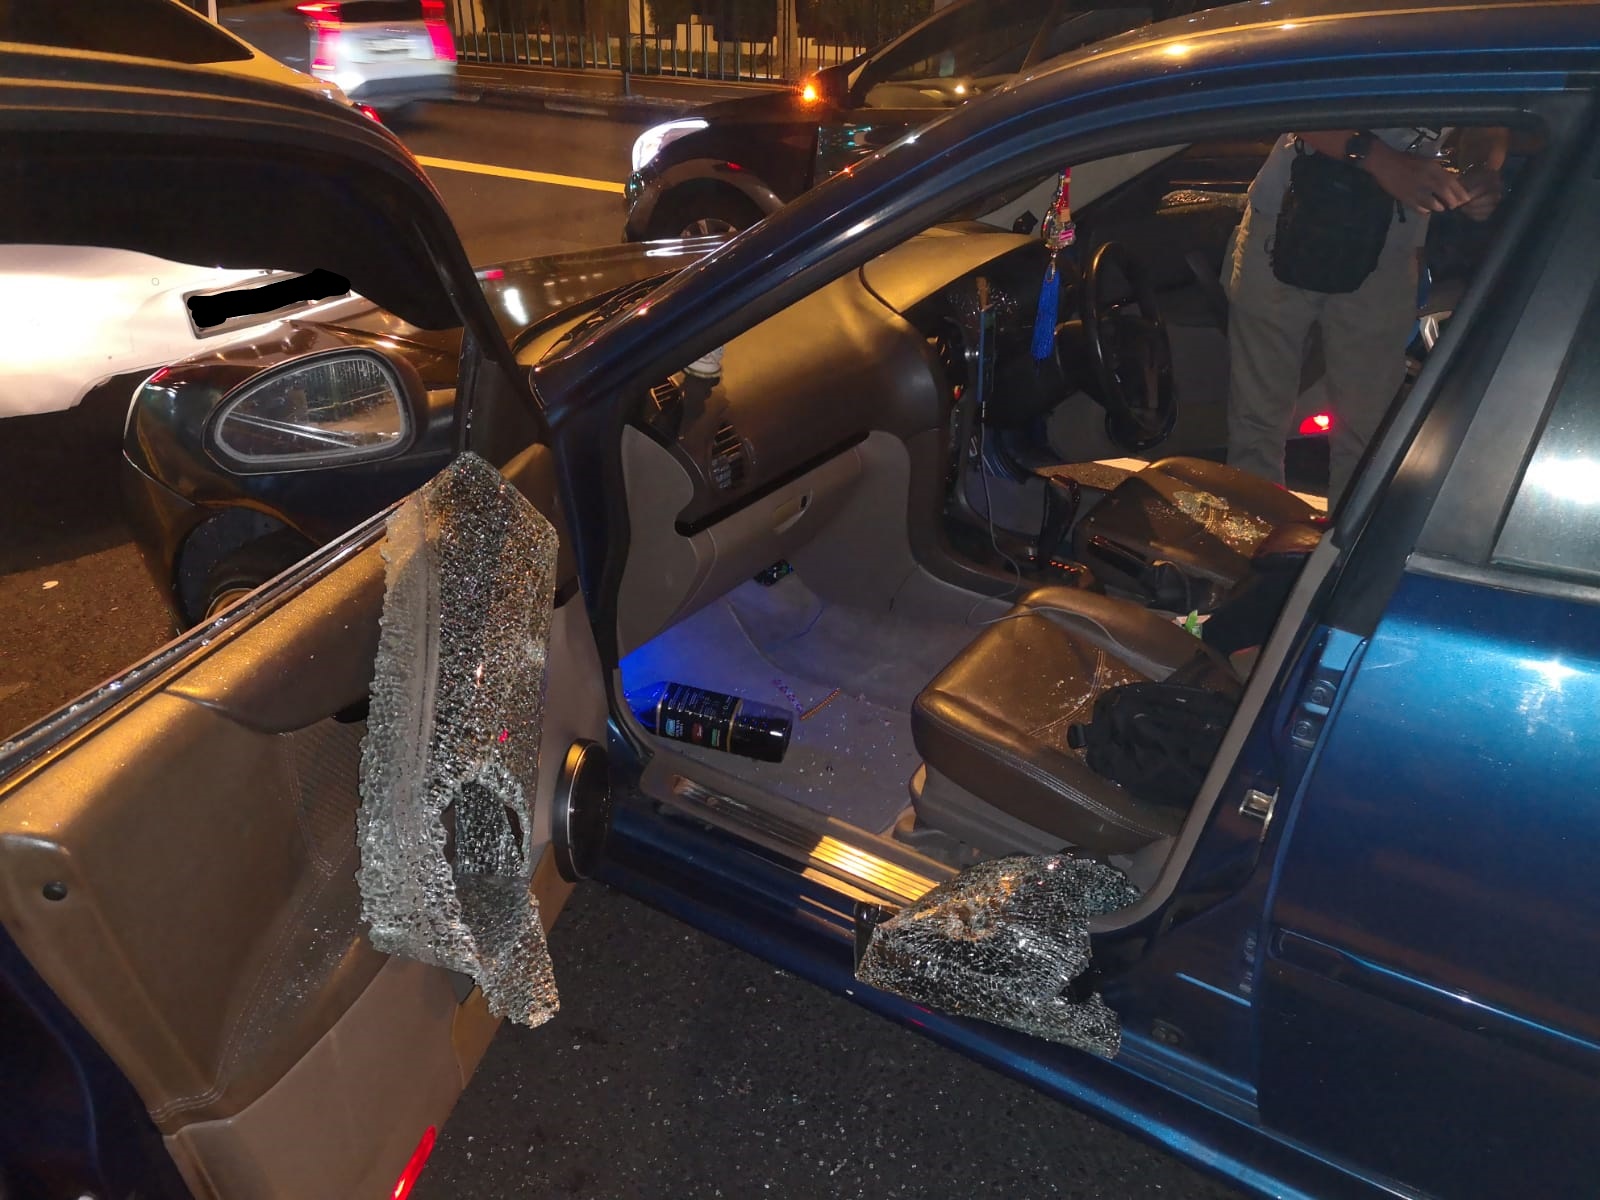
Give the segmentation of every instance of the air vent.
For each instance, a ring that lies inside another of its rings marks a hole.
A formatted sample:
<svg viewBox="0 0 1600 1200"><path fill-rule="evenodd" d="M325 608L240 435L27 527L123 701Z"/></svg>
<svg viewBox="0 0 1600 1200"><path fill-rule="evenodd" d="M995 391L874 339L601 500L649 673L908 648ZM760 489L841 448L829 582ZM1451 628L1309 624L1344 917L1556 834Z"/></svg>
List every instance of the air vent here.
<svg viewBox="0 0 1600 1200"><path fill-rule="evenodd" d="M720 490L726 491L742 487L749 476L750 452L748 446L730 423L722 423L713 435L709 467L713 484Z"/></svg>

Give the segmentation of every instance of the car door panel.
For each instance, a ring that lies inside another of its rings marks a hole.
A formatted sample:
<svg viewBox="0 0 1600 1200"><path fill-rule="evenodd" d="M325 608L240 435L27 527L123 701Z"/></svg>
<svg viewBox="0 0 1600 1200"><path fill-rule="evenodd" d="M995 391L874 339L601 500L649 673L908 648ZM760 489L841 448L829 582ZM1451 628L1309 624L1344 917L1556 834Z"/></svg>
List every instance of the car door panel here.
<svg viewBox="0 0 1600 1200"><path fill-rule="evenodd" d="M1591 725L1597 681L1574 665L1594 662L1600 639L1586 606L1409 574L1404 578L1335 710L1288 829L1268 921L1262 980L1260 1111L1274 1127L1425 1190L1485 1198L1515 1194L1525 1176L1523 1149L1542 1145L1540 1188L1547 1195L1580 1194L1600 1166L1586 1129L1599 1098L1600 1024L1592 964L1600 948L1588 748L1576 731ZM1382 1108L1364 1109L1344 1102L1377 1084L1389 1094Z"/></svg>
<svg viewBox="0 0 1600 1200"><path fill-rule="evenodd" d="M375 952L365 935L355 874L362 702L371 678L385 587L377 523L328 553L346 560L285 600L194 632L192 660L126 699L59 753L45 757L0 790L0 922L46 982L129 1078L192 1188L200 1195L297 1196L377 1194L393 1185L423 1130L443 1120L498 1024L460 975ZM548 691L533 843L547 843L559 764L574 739L605 740L605 710L598 661L581 600L571 599L555 614L549 656ZM552 456L540 447L507 466L511 477L553 508ZM534 886L547 926L569 892L544 855Z"/></svg>

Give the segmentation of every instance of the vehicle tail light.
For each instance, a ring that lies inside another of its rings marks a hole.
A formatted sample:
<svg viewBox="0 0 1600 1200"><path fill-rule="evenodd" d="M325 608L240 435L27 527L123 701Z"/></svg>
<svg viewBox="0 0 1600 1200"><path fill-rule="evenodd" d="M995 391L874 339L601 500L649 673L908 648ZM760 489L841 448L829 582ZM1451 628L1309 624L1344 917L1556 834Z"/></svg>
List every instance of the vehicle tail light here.
<svg viewBox="0 0 1600 1200"><path fill-rule="evenodd" d="M1304 419L1299 428L1299 433L1303 435L1312 435L1329 432L1334 421L1329 413L1318 413Z"/></svg>
<svg viewBox="0 0 1600 1200"><path fill-rule="evenodd" d="M312 62L312 73L334 70L336 51L336 38L341 25L341 4L336 0L316 0L297 5L296 11L306 18L316 36Z"/></svg>
<svg viewBox="0 0 1600 1200"><path fill-rule="evenodd" d="M382 121L380 114L372 106L365 104L356 104L358 111L368 118L381 125Z"/></svg>
<svg viewBox="0 0 1600 1200"><path fill-rule="evenodd" d="M436 1128L431 1126L426 1129L405 1168L395 1185L391 1195L392 1200L404 1200L412 1191L434 1147L436 1140Z"/></svg>
<svg viewBox="0 0 1600 1200"><path fill-rule="evenodd" d="M454 37L446 20L444 0L422 0L422 10L425 24L431 39L434 57L443 60L455 61L458 57Z"/></svg>

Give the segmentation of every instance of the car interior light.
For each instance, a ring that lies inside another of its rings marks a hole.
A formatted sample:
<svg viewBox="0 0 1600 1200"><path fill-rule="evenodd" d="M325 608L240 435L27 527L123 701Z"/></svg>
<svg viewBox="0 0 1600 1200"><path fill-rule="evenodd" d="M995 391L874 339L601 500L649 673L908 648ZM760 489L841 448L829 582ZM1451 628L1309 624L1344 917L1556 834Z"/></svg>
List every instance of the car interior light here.
<svg viewBox="0 0 1600 1200"><path fill-rule="evenodd" d="M1331 428L1333 421L1331 414L1319 412L1304 419L1299 427L1299 433L1303 435L1312 435L1328 432Z"/></svg>
<svg viewBox="0 0 1600 1200"><path fill-rule="evenodd" d="M437 1137L436 1127L430 1125L423 1134L404 1170L397 1181L391 1195L391 1200L404 1200L412 1191L435 1145Z"/></svg>

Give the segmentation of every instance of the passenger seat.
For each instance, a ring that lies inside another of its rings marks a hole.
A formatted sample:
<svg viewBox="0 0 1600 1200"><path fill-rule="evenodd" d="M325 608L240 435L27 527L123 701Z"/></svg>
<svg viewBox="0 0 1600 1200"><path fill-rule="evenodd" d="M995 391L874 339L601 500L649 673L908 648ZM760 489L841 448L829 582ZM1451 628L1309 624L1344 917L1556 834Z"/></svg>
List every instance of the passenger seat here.
<svg viewBox="0 0 1600 1200"><path fill-rule="evenodd" d="M1125 683L1165 679L1181 667L1192 683L1238 694L1240 684L1225 658L1166 617L1129 600L1070 588L1048 587L1033 592L968 645L915 699L912 716L913 738L927 771L913 795L916 823L992 853L1037 852L1069 845L1104 854L1128 853L1178 831L1187 813L1141 800L1090 769L1079 752L1067 746L1068 727L1090 719L1095 699L1106 689Z"/></svg>

